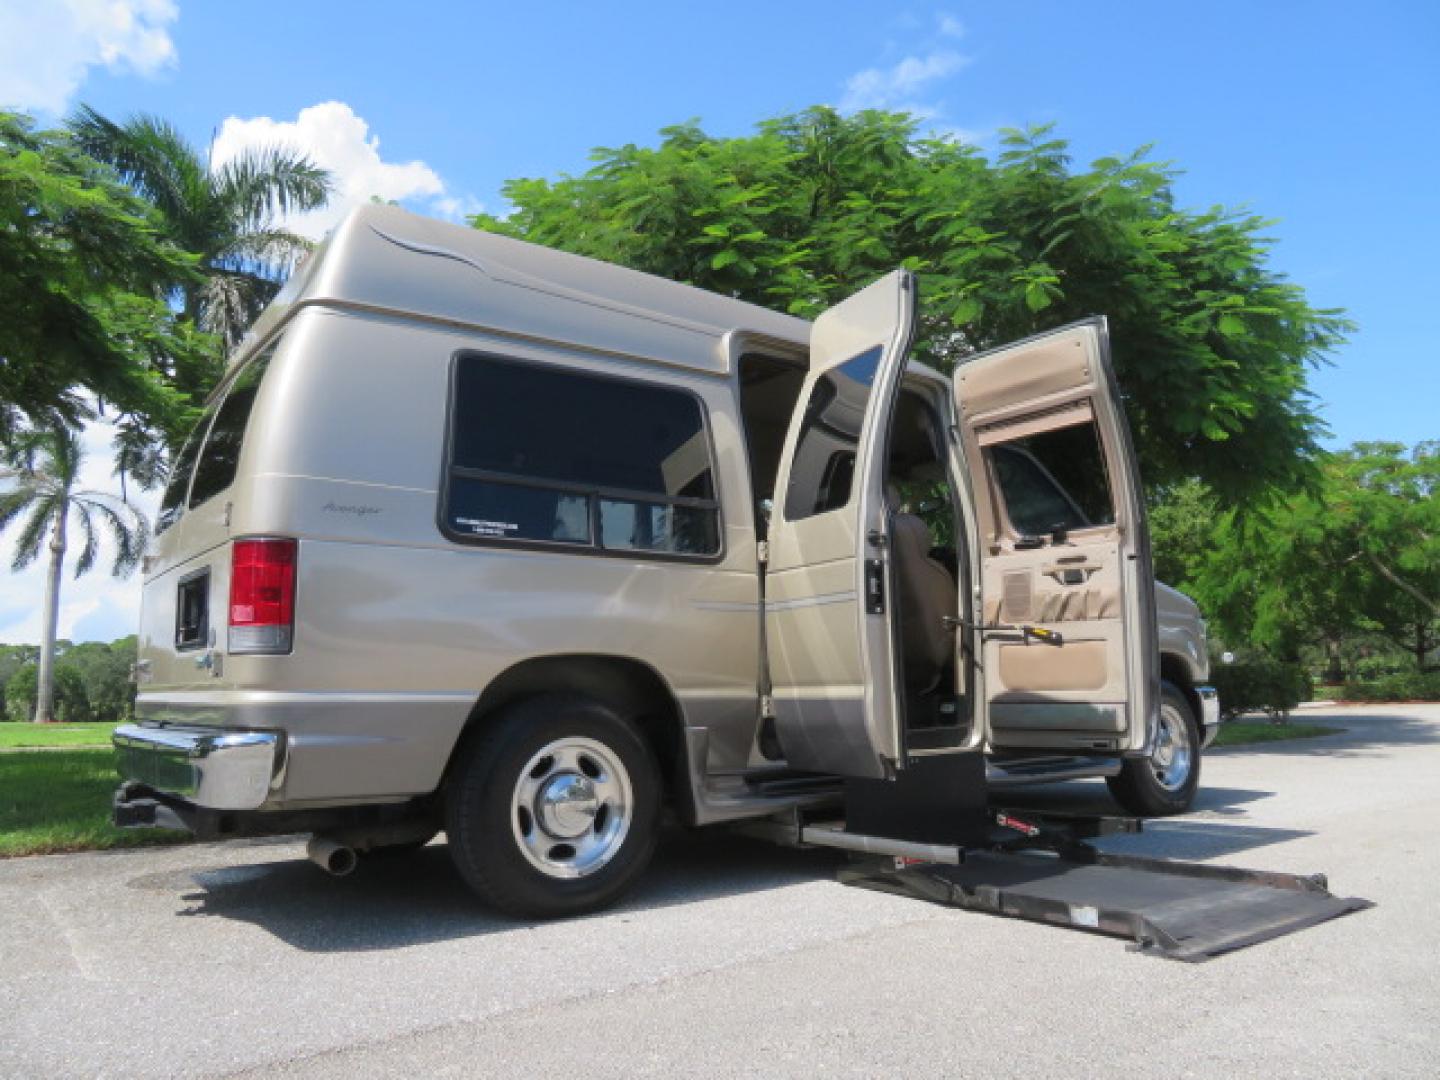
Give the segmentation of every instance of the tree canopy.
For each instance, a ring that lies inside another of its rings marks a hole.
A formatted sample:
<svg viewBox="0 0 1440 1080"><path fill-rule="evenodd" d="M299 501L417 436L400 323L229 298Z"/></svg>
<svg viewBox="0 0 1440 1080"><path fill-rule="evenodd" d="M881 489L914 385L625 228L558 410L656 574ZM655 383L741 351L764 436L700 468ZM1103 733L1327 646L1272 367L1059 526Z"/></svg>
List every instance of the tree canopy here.
<svg viewBox="0 0 1440 1080"><path fill-rule="evenodd" d="M281 220L286 213L312 210L324 205L333 189L330 175L303 154L282 146L250 149L217 168L171 124L154 116L138 115L118 124L88 107L80 107L67 125L83 151L115 168L123 180L154 207L167 237L176 245L198 255L199 272L173 281L186 315L201 328L220 337L229 348L234 346L279 288L294 263L312 248L311 242L283 227Z"/></svg>
<svg viewBox="0 0 1440 1080"><path fill-rule="evenodd" d="M1306 386L1307 370L1342 340L1349 325L1339 312L1311 308L1301 289L1270 268L1262 218L1221 208L1193 211L1177 207L1171 187L1178 171L1139 152L1072 169L1067 144L1045 128L1007 133L996 160L954 140L924 137L911 116L871 111L847 118L825 107L763 122L753 136L712 138L694 122L663 130L657 147L598 148L594 167L580 176L514 180L504 189L514 213L474 217L477 227L633 267L809 318L900 264L921 275L922 323L918 346L922 358L946 371L979 350L1093 314L1109 316L1116 365L1148 481L1165 485L1196 474L1226 500L1247 500L1272 487L1291 488L1306 480L1322 428Z"/></svg>
<svg viewBox="0 0 1440 1080"><path fill-rule="evenodd" d="M1227 642L1252 644L1285 659L1299 658L1303 646L1323 647L1329 660L1331 677L1338 680L1342 642L1357 636L1378 635L1409 655L1421 671L1440 642L1440 443L1427 442L1408 448L1399 443L1363 442L1321 458L1318 483L1293 491L1248 515L1225 509L1196 481L1175 487L1150 516L1160 575L1194 595Z"/></svg>
<svg viewBox="0 0 1440 1080"><path fill-rule="evenodd" d="M173 432L190 422L187 396L175 387L177 376L190 371L195 382L209 382L219 372L215 343L167 305L159 291L168 282L193 280L197 275L195 260L164 237L152 208L125 188L110 171L81 152L66 133L35 130L32 121L18 113L0 112L0 312L0 441L8 441L21 424L77 426L91 415L95 398L136 419L143 429Z"/></svg>

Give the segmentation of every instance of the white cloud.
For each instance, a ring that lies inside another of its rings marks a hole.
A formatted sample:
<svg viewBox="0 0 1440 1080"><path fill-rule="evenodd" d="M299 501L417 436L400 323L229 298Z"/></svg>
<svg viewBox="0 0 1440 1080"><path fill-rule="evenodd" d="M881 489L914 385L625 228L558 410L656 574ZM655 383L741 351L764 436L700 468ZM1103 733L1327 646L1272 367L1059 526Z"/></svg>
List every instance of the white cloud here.
<svg viewBox="0 0 1440 1080"><path fill-rule="evenodd" d="M138 630L141 585L139 572L124 580L112 578L109 572L115 549L102 532L101 551L94 568L79 580L72 576L79 549L73 524L62 583L58 636L72 640L112 640ZM40 558L20 574L9 571L19 525L12 525L0 542L0 644L39 644L46 574L48 570L48 551L42 550ZM85 457L79 487L119 494L119 482L113 475L114 455L112 445L114 427L99 421L89 424L82 435ZM138 492L131 486L131 501L153 522L160 498L160 492Z"/></svg>
<svg viewBox="0 0 1440 1080"><path fill-rule="evenodd" d="M958 39L964 36L965 28L962 22L957 18L948 14L942 13L937 16L937 29L941 36Z"/></svg>
<svg viewBox="0 0 1440 1080"><path fill-rule="evenodd" d="M0 105L52 113L62 113L92 66L102 65L114 71L130 70L148 77L175 63L178 55L168 27L179 17L176 0L0 0Z"/></svg>
<svg viewBox="0 0 1440 1080"><path fill-rule="evenodd" d="M853 112L868 109L904 109L930 116L939 111L936 106L917 103L917 95L928 90L932 85L956 73L970 61L954 50L940 49L921 55L906 56L890 67L864 69L847 79L844 94L838 107L843 112Z"/></svg>
<svg viewBox="0 0 1440 1080"><path fill-rule="evenodd" d="M219 131L213 147L212 168L217 168L248 148L281 144L301 152L332 174L336 190L324 209L290 217L287 226L306 236L318 238L335 225L349 210L374 198L410 204L413 209L452 219L480 210L480 204L472 198L449 192L441 177L423 161L391 162L382 159L379 138L371 133L368 123L344 102L328 101L302 109L294 120L276 120L270 117L226 118Z"/></svg>

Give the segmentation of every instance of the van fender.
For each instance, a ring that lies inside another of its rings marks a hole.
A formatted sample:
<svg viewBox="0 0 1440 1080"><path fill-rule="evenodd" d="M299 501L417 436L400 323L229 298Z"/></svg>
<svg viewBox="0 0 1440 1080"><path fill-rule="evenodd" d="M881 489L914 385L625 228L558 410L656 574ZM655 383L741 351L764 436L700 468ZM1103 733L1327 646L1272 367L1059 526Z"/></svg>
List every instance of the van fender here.
<svg viewBox="0 0 1440 1080"><path fill-rule="evenodd" d="M663 795L683 821L694 825L696 818L697 769L703 769L704 756L693 762L683 707L667 680L649 664L631 657L603 654L557 654L524 659L501 672L482 691L451 751L442 781L442 788L448 784L461 748L508 705L526 698L548 694L572 694L602 701L636 724L657 758L665 788Z"/></svg>

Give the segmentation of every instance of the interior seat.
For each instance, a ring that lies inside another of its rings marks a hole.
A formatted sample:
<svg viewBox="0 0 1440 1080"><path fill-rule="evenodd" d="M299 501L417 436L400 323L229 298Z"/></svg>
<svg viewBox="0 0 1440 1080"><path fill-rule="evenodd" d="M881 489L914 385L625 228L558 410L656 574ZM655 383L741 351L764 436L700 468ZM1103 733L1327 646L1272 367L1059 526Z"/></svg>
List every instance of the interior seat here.
<svg viewBox="0 0 1440 1080"><path fill-rule="evenodd" d="M943 564L930 557L931 539L928 527L919 516L897 511L893 519L893 555L899 602L903 670L907 693L914 697L934 689L951 661L954 638L945 621L946 616L953 616L957 608L957 584ZM892 494L892 505L898 505Z"/></svg>

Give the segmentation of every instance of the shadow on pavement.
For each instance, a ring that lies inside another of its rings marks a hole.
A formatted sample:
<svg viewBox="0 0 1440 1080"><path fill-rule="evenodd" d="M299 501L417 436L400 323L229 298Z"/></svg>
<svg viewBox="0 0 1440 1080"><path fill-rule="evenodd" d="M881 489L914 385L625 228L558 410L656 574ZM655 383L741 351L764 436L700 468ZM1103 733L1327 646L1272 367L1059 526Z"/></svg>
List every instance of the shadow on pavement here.
<svg viewBox="0 0 1440 1080"><path fill-rule="evenodd" d="M349 952L397 949L433 942L528 929L536 924L501 916L479 904L453 870L443 842L406 856L364 860L354 875L332 879L304 859L205 869L168 877L170 885L148 878L145 887L174 892L182 916L219 917L254 924L296 948L311 952ZM785 849L720 831L667 829L649 873L624 903L610 913L633 913L834 878L845 857L833 851ZM1305 835L1298 831L1212 823L1194 817L1148 822L1146 834L1108 839L1104 846L1113 850L1183 859L1219 857ZM1077 813L1118 813L1103 784L1075 783L1032 788L1000 801L1010 805ZM1272 794L1263 790L1204 788L1196 810L1209 817Z"/></svg>
<svg viewBox="0 0 1440 1080"><path fill-rule="evenodd" d="M176 890L180 916L212 916L248 922L305 951L342 952L395 949L437 941L527 929L536 924L508 917L484 907L460 881L442 841L409 855L363 860L355 872L344 878L329 877L305 859L205 869L189 874ZM832 879L843 858L833 852L788 850L725 833L685 833L678 829L666 831L651 869L622 904L606 913L634 912L771 889L809 881Z"/></svg>

